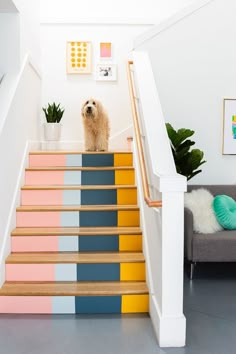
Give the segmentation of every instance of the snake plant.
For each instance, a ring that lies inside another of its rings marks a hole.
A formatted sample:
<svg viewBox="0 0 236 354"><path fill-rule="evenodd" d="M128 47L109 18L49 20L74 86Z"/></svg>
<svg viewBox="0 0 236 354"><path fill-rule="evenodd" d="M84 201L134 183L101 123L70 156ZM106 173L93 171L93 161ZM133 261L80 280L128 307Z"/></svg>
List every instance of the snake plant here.
<svg viewBox="0 0 236 354"><path fill-rule="evenodd" d="M47 123L59 123L61 120L64 113L64 109L61 109L60 104L55 104L55 101L53 104L49 104L48 102L48 106L44 108L42 108L45 114Z"/></svg>

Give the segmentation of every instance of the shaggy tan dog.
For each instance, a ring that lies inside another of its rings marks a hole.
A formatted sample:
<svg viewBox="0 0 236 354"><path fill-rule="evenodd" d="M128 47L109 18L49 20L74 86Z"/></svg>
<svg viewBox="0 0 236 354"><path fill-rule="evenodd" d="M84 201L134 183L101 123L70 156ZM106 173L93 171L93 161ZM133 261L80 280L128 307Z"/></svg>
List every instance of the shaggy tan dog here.
<svg viewBox="0 0 236 354"><path fill-rule="evenodd" d="M81 110L84 127L85 147L86 151L104 151L108 150L108 143L110 130L109 123L109 118L102 105L98 100L91 98L84 103Z"/></svg>

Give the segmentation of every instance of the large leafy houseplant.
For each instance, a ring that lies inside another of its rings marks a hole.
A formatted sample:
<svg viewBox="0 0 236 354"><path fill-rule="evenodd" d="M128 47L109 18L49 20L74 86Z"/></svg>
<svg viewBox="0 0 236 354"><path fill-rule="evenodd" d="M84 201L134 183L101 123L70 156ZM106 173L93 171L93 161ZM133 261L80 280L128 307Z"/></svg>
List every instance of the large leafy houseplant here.
<svg viewBox="0 0 236 354"><path fill-rule="evenodd" d="M192 136L195 132L193 130L182 128L176 131L169 123L166 123L167 132L171 143L171 146L177 172L187 177L187 180L189 180L202 171L199 167L206 162L203 158L204 154L202 150L196 149L190 149L196 143L188 138Z"/></svg>

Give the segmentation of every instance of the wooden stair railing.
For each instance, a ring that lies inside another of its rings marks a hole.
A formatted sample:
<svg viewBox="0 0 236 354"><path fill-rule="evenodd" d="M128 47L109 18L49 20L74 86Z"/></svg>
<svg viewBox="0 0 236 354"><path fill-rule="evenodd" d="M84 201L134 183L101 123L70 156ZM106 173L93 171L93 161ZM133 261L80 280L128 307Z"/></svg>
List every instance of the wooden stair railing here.
<svg viewBox="0 0 236 354"><path fill-rule="evenodd" d="M141 131L139 122L138 113L136 106L135 100L134 87L131 72L131 65L133 65L133 61L129 61L128 64L127 70L128 74L128 79L129 87L131 102L133 117L134 129L137 146L138 157L140 168L142 183L144 198L145 201L148 206L157 208L162 207L162 201L160 200L152 200L150 196L148 180L146 167L143 149L141 138Z"/></svg>

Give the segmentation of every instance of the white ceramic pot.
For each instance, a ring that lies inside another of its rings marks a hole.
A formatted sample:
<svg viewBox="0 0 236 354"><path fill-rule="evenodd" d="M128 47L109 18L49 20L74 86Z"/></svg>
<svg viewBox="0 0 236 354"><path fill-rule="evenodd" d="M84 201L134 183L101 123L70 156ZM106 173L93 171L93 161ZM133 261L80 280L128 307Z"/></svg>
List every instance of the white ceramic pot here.
<svg viewBox="0 0 236 354"><path fill-rule="evenodd" d="M46 141L56 141L60 140L61 134L61 128L62 124L60 123L45 123L44 126L44 137Z"/></svg>

